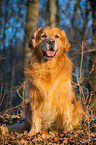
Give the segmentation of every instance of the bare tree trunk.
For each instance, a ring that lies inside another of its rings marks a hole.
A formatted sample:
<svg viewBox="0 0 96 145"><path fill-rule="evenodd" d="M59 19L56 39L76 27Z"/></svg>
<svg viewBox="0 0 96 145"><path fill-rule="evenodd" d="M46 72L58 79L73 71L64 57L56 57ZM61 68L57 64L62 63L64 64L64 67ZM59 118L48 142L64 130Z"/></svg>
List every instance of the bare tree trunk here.
<svg viewBox="0 0 96 145"><path fill-rule="evenodd" d="M56 22L55 18L56 20L55 15L55 0L49 0L49 18L50 26L53 27L56 25L55 20Z"/></svg>
<svg viewBox="0 0 96 145"><path fill-rule="evenodd" d="M26 70L26 66L29 58L31 56L31 52L29 48L28 49L28 44L31 36L33 32L37 29L38 14L39 2L39 0L28 0L27 5L27 14L26 21L25 36L25 50L24 54L25 52L24 56L25 54L24 63L24 70ZM27 92L28 91L27 88L26 83L24 83L24 88L25 88L24 92L25 100L22 102L25 103L27 102L28 95ZM26 73L24 73L24 76L26 80ZM24 104L21 105L24 106Z"/></svg>
<svg viewBox="0 0 96 145"><path fill-rule="evenodd" d="M61 28L60 27L60 11L59 0L56 0L56 6L57 10L56 17L56 23L57 27Z"/></svg>
<svg viewBox="0 0 96 145"><path fill-rule="evenodd" d="M89 71L91 71L93 63L94 63L94 60L96 60L96 5L96 1L92 0L90 0L92 12L93 21L92 26L92 49L95 49L95 51L93 52L91 52L90 56ZM89 84L89 90L91 91L95 91L96 92L96 63L95 61L94 70L91 75L90 77ZM96 93L93 95L93 100L92 104L94 104L94 109L96 112Z"/></svg>
<svg viewBox="0 0 96 145"><path fill-rule="evenodd" d="M89 69L91 69L93 63L96 58L96 6L96 1L92 0L89 2L91 3L92 15L93 19L92 28L92 47L93 49L94 47L95 51L90 54L90 64ZM90 84L90 88L91 90L95 90L96 92L96 64L95 62L94 70L91 76L89 83Z"/></svg>
<svg viewBox="0 0 96 145"><path fill-rule="evenodd" d="M15 57L11 58L14 60L12 60L12 64L11 68L12 66L11 74L11 78L10 91L10 96L11 106L13 106L13 91L14 87L15 75L15 69L16 61Z"/></svg>
<svg viewBox="0 0 96 145"><path fill-rule="evenodd" d="M50 25L49 18L49 0L47 0L46 5L46 26L49 26Z"/></svg>
<svg viewBox="0 0 96 145"><path fill-rule="evenodd" d="M1 7L2 5L1 4L2 0L0 0L0 16L1 18L2 10L1 12Z"/></svg>
<svg viewBox="0 0 96 145"><path fill-rule="evenodd" d="M26 21L25 36L25 61L24 59L25 63L24 65L26 66L27 61L30 56L30 51L28 47L28 43L31 36L34 31L36 30L37 26L38 16L38 12L39 0L28 0L27 7L27 14Z"/></svg>
<svg viewBox="0 0 96 145"><path fill-rule="evenodd" d="M1 9L2 5L2 0L0 0L0 18L2 18L2 13ZM2 28L0 26L0 37L1 35L1 30ZM2 19L0 19L0 24L2 24ZM0 39L0 41L1 41L1 40Z"/></svg>

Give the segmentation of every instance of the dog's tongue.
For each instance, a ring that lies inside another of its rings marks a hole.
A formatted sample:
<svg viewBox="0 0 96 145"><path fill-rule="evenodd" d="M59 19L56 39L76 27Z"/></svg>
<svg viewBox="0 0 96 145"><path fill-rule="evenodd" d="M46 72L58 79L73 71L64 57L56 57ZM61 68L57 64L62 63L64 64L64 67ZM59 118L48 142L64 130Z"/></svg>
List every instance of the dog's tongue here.
<svg viewBox="0 0 96 145"><path fill-rule="evenodd" d="M48 57L49 55L50 57L55 55L55 51L48 51L46 52Z"/></svg>

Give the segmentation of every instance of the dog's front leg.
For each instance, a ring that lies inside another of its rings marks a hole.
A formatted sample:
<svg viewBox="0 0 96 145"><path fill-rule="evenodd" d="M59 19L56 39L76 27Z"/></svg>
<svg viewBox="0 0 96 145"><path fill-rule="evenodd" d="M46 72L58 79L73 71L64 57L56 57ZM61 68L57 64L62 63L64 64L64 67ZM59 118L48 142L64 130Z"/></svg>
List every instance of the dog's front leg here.
<svg viewBox="0 0 96 145"><path fill-rule="evenodd" d="M63 106L65 106L64 109L64 119L63 117L64 121L62 122L64 122L64 126L65 130L70 131L72 128L73 130L72 122L72 118L73 108L73 104L69 101L70 102L66 102L68 103Z"/></svg>
<svg viewBox="0 0 96 145"><path fill-rule="evenodd" d="M32 88L30 92L30 103L31 107L30 105L32 113L31 119L28 120L31 120L31 128L29 134L31 136L37 133L41 130L41 124L42 118L40 118L39 114L40 116L40 108L42 107L40 107L43 102L43 97L41 96L43 96L39 89L33 85L29 87L33 87Z"/></svg>
<svg viewBox="0 0 96 145"><path fill-rule="evenodd" d="M36 112L37 111L33 111L32 116L32 125L28 135L31 136L37 133L41 130L41 119Z"/></svg>

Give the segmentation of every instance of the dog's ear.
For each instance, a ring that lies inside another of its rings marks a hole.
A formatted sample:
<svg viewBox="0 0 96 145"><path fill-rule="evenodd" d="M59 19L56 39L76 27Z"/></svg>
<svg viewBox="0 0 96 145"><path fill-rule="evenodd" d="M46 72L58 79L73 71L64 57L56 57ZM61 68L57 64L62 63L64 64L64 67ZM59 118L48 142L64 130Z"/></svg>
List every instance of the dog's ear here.
<svg viewBox="0 0 96 145"><path fill-rule="evenodd" d="M39 28L39 29L35 31L32 35L30 40L29 43L28 47L32 50L35 50L36 42L36 37L41 28Z"/></svg>
<svg viewBox="0 0 96 145"><path fill-rule="evenodd" d="M65 52L68 52L68 48L70 47L70 43L68 41L67 36L64 30L61 30L62 36L63 37L64 49Z"/></svg>

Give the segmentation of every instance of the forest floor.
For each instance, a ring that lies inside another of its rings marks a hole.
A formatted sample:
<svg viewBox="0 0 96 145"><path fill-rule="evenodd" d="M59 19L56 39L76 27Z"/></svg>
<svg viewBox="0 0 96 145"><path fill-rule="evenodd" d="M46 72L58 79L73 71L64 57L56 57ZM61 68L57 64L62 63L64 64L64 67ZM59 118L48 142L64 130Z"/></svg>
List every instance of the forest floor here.
<svg viewBox="0 0 96 145"><path fill-rule="evenodd" d="M45 131L41 131L38 133L31 137L28 136L28 132L26 131L23 133L12 132L11 134L7 133L5 136L0 133L0 145L32 145L38 144L51 145L59 144L64 145L62 144L71 145L82 145L80 144L88 145L86 144L95 145L96 143L96 117L93 118L93 119L88 122L83 122L81 126L77 127L79 128L75 130L71 130L71 131L67 133L61 132L60 133L55 131L56 130L51 130L47 132ZM23 123L24 121L24 119L17 116L13 116L7 115L7 117L4 117L0 116L0 126L3 125L11 125L17 123Z"/></svg>

